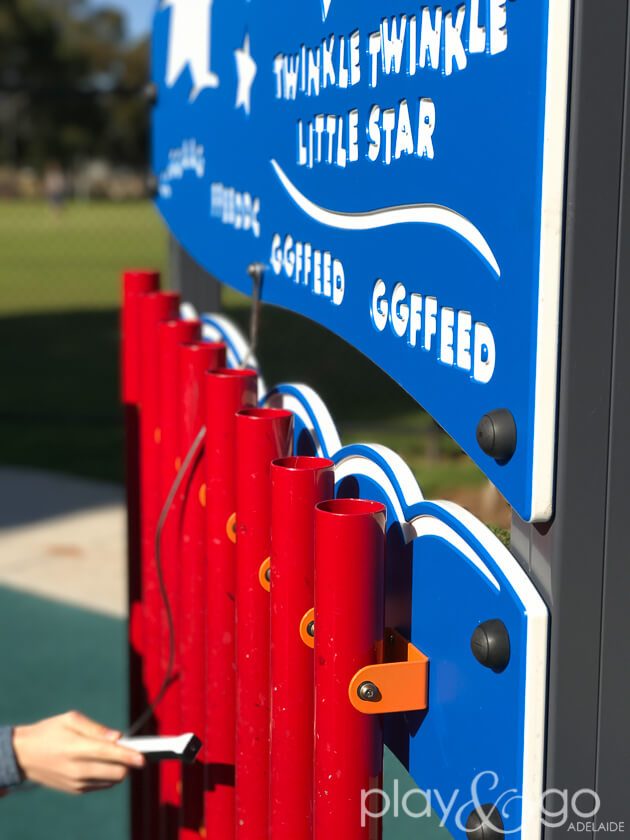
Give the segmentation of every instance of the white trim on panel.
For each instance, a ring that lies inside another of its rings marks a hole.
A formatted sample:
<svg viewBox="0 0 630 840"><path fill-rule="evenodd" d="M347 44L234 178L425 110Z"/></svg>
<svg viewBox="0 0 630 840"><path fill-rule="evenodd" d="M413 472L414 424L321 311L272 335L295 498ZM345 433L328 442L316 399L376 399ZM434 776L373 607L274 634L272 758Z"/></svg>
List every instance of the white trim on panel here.
<svg viewBox="0 0 630 840"><path fill-rule="evenodd" d="M533 448L532 492L530 522L548 521L553 513L558 366L559 333L566 153L571 20L571 0L549 0L547 68L542 197L538 321Z"/></svg>
<svg viewBox="0 0 630 840"><path fill-rule="evenodd" d="M341 443L335 424L325 404L316 392L308 386L300 384L290 384L286 385L302 394L303 400L301 400L294 394L283 391L275 391L265 395L265 405L274 405L278 400L283 408L291 411L299 417L311 434L317 445L319 455L332 458L341 447ZM319 425L323 439L319 439L307 409L307 404L315 416Z"/></svg>
<svg viewBox="0 0 630 840"><path fill-rule="evenodd" d="M498 568L508 581L525 608L527 619L526 679L524 729L523 780L523 809L521 833L521 840L539 840L542 828L541 810L544 776L545 718L547 679L548 612L545 604L534 585L516 559L491 532L486 526L470 513L457 505L449 502L435 502L441 507L460 521L492 556Z"/></svg>

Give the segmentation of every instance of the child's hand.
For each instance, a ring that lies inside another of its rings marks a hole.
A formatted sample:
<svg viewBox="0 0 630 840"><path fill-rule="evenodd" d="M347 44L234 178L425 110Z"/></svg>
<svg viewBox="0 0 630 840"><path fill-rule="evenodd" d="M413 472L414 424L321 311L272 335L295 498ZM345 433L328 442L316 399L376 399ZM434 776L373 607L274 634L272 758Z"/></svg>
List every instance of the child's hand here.
<svg viewBox="0 0 630 840"><path fill-rule="evenodd" d="M143 768L145 760L141 754L119 746L116 742L121 736L120 732L110 730L77 712L69 713L30 725L14 728L13 744L17 762L26 780L70 794L80 794L109 788L123 781L131 769Z"/></svg>

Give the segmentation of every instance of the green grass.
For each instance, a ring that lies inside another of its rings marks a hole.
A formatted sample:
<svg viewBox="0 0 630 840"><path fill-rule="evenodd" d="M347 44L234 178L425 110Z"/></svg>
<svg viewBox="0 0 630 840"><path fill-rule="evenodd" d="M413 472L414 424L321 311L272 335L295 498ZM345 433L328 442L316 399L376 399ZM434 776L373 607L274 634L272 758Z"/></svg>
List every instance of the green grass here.
<svg viewBox="0 0 630 840"><path fill-rule="evenodd" d="M122 428L118 397L118 315L120 272L124 267L167 268L167 240L162 223L149 203L109 204L71 204L59 219L44 204L3 202L0 206L0 345L4 376L0 400L0 463L38 467L109 480L122 481ZM336 420L345 443L364 441L387 444L409 462L426 496L456 498L462 489L482 488L486 481L482 474L391 379L346 343L297 315L266 307L263 314L259 356L267 382L304 381L320 392ZM249 317L248 300L226 289L223 300L225 312L246 330Z"/></svg>
<svg viewBox="0 0 630 840"><path fill-rule="evenodd" d="M152 206L147 203L71 203L61 217L56 217L45 204L28 202L3 202L0 206L0 314L4 316L84 310L110 310L118 305L120 270L125 267L165 268L167 255L166 241L162 226Z"/></svg>
<svg viewBox="0 0 630 840"><path fill-rule="evenodd" d="M167 240L157 215L149 204L71 204L59 219L42 203L0 203L0 354L4 379L0 393L0 463L38 467L94 478L123 481L122 447L123 436L118 396L118 310L121 268L144 266L166 268Z"/></svg>

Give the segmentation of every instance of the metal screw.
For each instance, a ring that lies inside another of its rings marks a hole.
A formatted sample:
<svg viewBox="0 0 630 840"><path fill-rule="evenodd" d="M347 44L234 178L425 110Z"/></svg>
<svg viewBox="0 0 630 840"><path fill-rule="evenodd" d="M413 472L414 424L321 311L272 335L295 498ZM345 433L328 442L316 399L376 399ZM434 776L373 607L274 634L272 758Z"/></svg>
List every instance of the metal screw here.
<svg viewBox="0 0 630 840"><path fill-rule="evenodd" d="M362 701L374 703L379 702L383 698L379 689L373 682L367 681L360 685L357 692L359 697Z"/></svg>
<svg viewBox="0 0 630 840"><path fill-rule="evenodd" d="M310 621L306 629L306 631L309 637L314 638L315 634L315 621Z"/></svg>
<svg viewBox="0 0 630 840"><path fill-rule="evenodd" d="M270 568L266 570L265 575L265 579L268 581L266 582L271 582L271 568Z"/></svg>

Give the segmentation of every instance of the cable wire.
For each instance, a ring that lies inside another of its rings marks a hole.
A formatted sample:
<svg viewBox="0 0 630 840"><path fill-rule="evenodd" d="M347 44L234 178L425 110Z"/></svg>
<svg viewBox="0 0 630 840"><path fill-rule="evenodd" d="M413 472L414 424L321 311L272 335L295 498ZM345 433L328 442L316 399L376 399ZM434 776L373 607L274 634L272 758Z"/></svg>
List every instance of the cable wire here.
<svg viewBox="0 0 630 840"><path fill-rule="evenodd" d="M156 528L155 541L155 562L162 602L167 621L169 641L169 650L168 663L163 682L157 695L148 707L129 728L126 734L129 738L141 731L154 714L164 698L174 678L175 653L176 647L175 628L172 608L164 578L161 549L162 534L176 497L185 478L193 462L199 453L206 436L206 427L204 426L197 435L179 470L162 509Z"/></svg>

